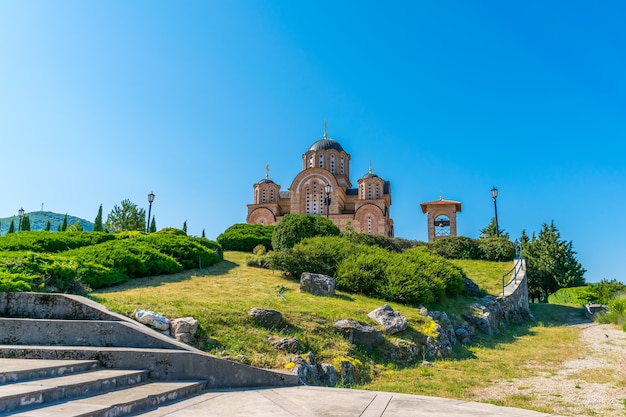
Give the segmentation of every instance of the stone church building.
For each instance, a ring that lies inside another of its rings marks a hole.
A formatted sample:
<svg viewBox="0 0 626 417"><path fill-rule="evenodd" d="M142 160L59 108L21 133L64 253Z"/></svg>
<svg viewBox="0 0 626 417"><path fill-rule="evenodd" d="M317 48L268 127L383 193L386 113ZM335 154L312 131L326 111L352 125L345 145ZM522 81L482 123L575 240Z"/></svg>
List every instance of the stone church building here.
<svg viewBox="0 0 626 417"><path fill-rule="evenodd" d="M391 194L390 182L384 180L370 170L357 181L357 187L353 188L350 178L350 156L337 141L329 138L324 131L324 138L312 144L302 157L302 170L293 180L289 188L285 191L267 176L254 185L254 204L247 204L248 210L247 223L269 225L277 223L285 214L291 213L321 215L326 216L343 231L348 227L362 233L382 235L394 237L393 221L390 216Z"/></svg>

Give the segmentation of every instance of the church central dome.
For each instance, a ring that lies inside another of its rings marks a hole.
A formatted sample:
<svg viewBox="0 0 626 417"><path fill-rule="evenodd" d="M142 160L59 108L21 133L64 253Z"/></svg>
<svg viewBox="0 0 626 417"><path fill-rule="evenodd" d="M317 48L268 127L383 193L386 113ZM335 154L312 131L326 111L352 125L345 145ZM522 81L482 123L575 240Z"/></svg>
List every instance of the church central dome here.
<svg viewBox="0 0 626 417"><path fill-rule="evenodd" d="M332 149L336 150L340 152L345 152L342 146L336 141L332 139L324 138L313 143L309 149L309 151L313 151L328 150Z"/></svg>

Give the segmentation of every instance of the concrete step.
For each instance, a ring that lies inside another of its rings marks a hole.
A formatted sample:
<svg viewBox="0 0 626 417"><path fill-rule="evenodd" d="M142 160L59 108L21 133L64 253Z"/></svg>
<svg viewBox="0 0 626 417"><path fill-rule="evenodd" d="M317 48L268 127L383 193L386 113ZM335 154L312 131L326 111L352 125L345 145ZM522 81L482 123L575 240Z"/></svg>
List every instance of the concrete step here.
<svg viewBox="0 0 626 417"><path fill-rule="evenodd" d="M169 403L187 398L203 390L205 386L206 381L185 381L183 382L154 382L114 391L99 395L59 403L10 415L14 417L50 417L54 416L73 417L120 417L138 413Z"/></svg>
<svg viewBox="0 0 626 417"><path fill-rule="evenodd" d="M92 360L56 360L34 359L10 359L0 358L0 385L8 383L12 383L36 379L60 376L72 373L85 372L97 368L99 365L98 361Z"/></svg>
<svg viewBox="0 0 626 417"><path fill-rule="evenodd" d="M147 372L142 370L136 370L98 369L85 372L21 382L3 385L0 389L0 413L27 408L42 404L93 395L132 385L141 384L147 380Z"/></svg>

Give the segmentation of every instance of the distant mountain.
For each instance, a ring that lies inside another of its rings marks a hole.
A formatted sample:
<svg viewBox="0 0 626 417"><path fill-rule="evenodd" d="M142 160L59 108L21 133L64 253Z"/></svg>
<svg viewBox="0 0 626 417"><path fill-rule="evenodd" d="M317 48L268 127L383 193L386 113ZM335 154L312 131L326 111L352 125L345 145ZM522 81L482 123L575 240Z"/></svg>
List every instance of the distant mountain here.
<svg viewBox="0 0 626 417"><path fill-rule="evenodd" d="M57 231L58 226L62 225L65 214L56 213L45 211L37 211L24 214L29 216L31 228L32 231L43 230L49 220L51 224L50 231ZM19 216L15 215L15 216L4 218L0 218L0 235L6 234L10 226L11 220L14 220L15 230L18 231ZM85 231L93 231L93 223L84 219L73 216L68 214L68 226L72 225L79 221L82 225Z"/></svg>

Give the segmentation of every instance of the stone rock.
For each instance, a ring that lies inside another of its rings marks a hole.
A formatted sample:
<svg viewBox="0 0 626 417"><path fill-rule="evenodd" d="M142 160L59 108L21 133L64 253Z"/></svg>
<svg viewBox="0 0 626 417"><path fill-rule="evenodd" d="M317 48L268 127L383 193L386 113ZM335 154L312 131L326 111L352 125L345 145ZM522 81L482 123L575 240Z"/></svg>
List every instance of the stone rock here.
<svg viewBox="0 0 626 417"><path fill-rule="evenodd" d="M194 338L198 328L198 321L192 317L183 317L181 318L177 318L171 321L170 326L170 330L175 339L184 343L188 343L192 342Z"/></svg>
<svg viewBox="0 0 626 417"><path fill-rule="evenodd" d="M468 330L462 327L460 327L455 330L457 340L460 340L460 343L466 345L471 344L472 342L470 334Z"/></svg>
<svg viewBox="0 0 626 417"><path fill-rule="evenodd" d="M470 279L465 277L464 282L463 293L467 295L477 297L479 298L483 296L482 292L477 284Z"/></svg>
<svg viewBox="0 0 626 417"><path fill-rule="evenodd" d="M329 276L321 274L315 274L307 272L302 272L300 280L300 290L314 295L323 296L335 296L335 280Z"/></svg>
<svg viewBox="0 0 626 417"><path fill-rule="evenodd" d="M292 372L296 374L302 384L307 385L312 385L316 386L320 385L319 375L316 368L312 366L305 362L298 364L293 368Z"/></svg>
<svg viewBox="0 0 626 417"><path fill-rule="evenodd" d="M422 350L419 345L411 341L400 339L392 343L392 347L390 348L389 353L390 359L396 362L402 363L407 365L413 363L422 358Z"/></svg>
<svg viewBox="0 0 626 417"><path fill-rule="evenodd" d="M408 323L407 317L401 315L387 304L386 304L368 313L368 317L377 322L382 327L384 332L390 334L394 334L406 330Z"/></svg>
<svg viewBox="0 0 626 417"><path fill-rule="evenodd" d="M367 324L357 322L351 319L343 319L335 322L334 325L335 329L341 333L344 337L354 344L360 344L367 348L371 348L380 345L385 341L381 331Z"/></svg>
<svg viewBox="0 0 626 417"><path fill-rule="evenodd" d="M314 354L312 352L308 352L304 357L297 355L291 358L290 362L297 364L292 368L292 372L298 376L301 383L305 385L319 385L333 387L337 385L339 379L335 368L329 364L317 364Z"/></svg>
<svg viewBox="0 0 626 417"><path fill-rule="evenodd" d="M498 332L496 318L490 309L483 305L476 303L474 303L469 306L473 313L467 313L463 314L463 318L480 331L485 334L492 336Z"/></svg>
<svg viewBox="0 0 626 417"><path fill-rule="evenodd" d="M323 377L320 379L322 384L329 387L334 387L339 383L339 378L335 369L333 365L329 364L322 364L321 366L323 373Z"/></svg>
<svg viewBox="0 0 626 417"><path fill-rule="evenodd" d="M351 362L343 359L340 363L340 376L342 381L344 385L350 385L355 383L354 371L353 366Z"/></svg>
<svg viewBox="0 0 626 417"><path fill-rule="evenodd" d="M298 339L294 337L287 337L285 338L281 338L277 340L270 341L271 344L275 349L284 351L290 353L296 353L300 347L300 343Z"/></svg>
<svg viewBox="0 0 626 417"><path fill-rule="evenodd" d="M266 327L273 328L277 327L282 321L283 317L281 313L275 310L260 308L252 308L248 313L255 321L257 323Z"/></svg>
<svg viewBox="0 0 626 417"><path fill-rule="evenodd" d="M134 312L135 320L143 324L145 324L162 331L170 329L170 320L163 316L154 312L137 309Z"/></svg>

